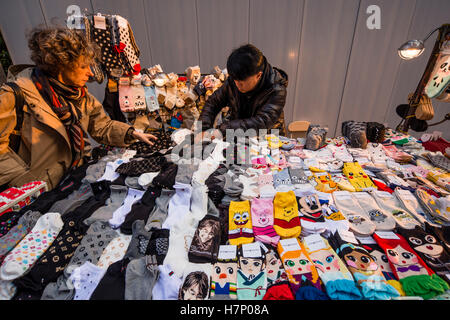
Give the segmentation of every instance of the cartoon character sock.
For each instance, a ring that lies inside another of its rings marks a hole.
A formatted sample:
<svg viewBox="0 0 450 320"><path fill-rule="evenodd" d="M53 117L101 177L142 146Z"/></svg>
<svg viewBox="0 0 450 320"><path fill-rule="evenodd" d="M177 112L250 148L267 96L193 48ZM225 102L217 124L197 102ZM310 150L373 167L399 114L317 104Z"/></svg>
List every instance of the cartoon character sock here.
<svg viewBox="0 0 450 320"><path fill-rule="evenodd" d="M374 198L370 196L367 192L355 192L351 194L354 199L359 203L360 207L364 210L366 214L375 225L377 230L392 230L395 228L396 224L395 220L391 215L384 213L382 209L378 205Z"/></svg>
<svg viewBox="0 0 450 320"><path fill-rule="evenodd" d="M237 246L233 245L223 245L219 247L219 251L217 261L213 264L211 274L210 300L233 300L237 299L237 292L236 288L237 280Z"/></svg>
<svg viewBox="0 0 450 320"><path fill-rule="evenodd" d="M350 162L345 164L344 162L343 173L347 178L351 184L355 187L356 191L363 191L369 188L376 188L372 181L369 177L364 171L358 162Z"/></svg>
<svg viewBox="0 0 450 320"><path fill-rule="evenodd" d="M383 238L379 233L374 233L373 237L378 244L385 252L390 264L392 271L401 284L406 296L420 296L425 299L429 299L448 290L449 286L445 281L432 271L408 244L408 242L399 234L389 232L389 236L383 235Z"/></svg>
<svg viewBox="0 0 450 320"><path fill-rule="evenodd" d="M123 86L119 85L119 102L120 110L125 113L128 112L134 112L135 104L133 91L131 86Z"/></svg>
<svg viewBox="0 0 450 320"><path fill-rule="evenodd" d="M326 172L322 172L324 173L312 173L312 176L317 185L316 184L315 189L321 192L331 193L337 190L338 190L338 186L336 182L334 181L333 180L330 174Z"/></svg>
<svg viewBox="0 0 450 320"><path fill-rule="evenodd" d="M284 169L282 170L274 173L273 176L273 182L275 190L279 192L286 192L293 189L293 186L291 182L291 178L290 178L288 169Z"/></svg>
<svg viewBox="0 0 450 320"><path fill-rule="evenodd" d="M301 233L301 237L306 236L310 234L326 232L327 224L323 215L323 209L321 203L317 194L312 194L310 195L306 195L302 197L297 198L300 215L300 221L302 230Z"/></svg>
<svg viewBox="0 0 450 320"><path fill-rule="evenodd" d="M267 284L267 277L265 267L265 253L259 242L253 242L255 243L245 244L238 248L238 259L237 282L237 296L238 300L262 300L266 292Z"/></svg>
<svg viewBox="0 0 450 320"><path fill-rule="evenodd" d="M369 194L374 198L381 209L387 214L392 216L400 227L408 229L413 229L417 225L421 225L412 215L402 208L400 203L398 199L392 194L388 192L375 190L377 191L369 191Z"/></svg>
<svg viewBox="0 0 450 320"><path fill-rule="evenodd" d="M369 252L371 256L380 268L383 276L387 283L396 289L400 296L405 296L403 289L400 282L396 278L390 266L389 261L385 253L382 248L378 245L371 235L370 237L363 237L365 238L356 237L360 245L364 245L364 248Z"/></svg>
<svg viewBox="0 0 450 320"><path fill-rule="evenodd" d="M156 93L155 87L153 86L144 86L145 94L145 98L147 109L149 112L153 112L159 110L159 106L158 99Z"/></svg>
<svg viewBox="0 0 450 320"><path fill-rule="evenodd" d="M297 238L280 240L277 249L288 277L291 288L297 300L328 300L327 296L323 291L323 284L320 279L316 268L305 248Z"/></svg>
<svg viewBox="0 0 450 320"><path fill-rule="evenodd" d="M299 215L297 200L293 191L286 192L277 192L274 198L273 204L274 206L274 228L277 233L282 239L289 238L295 238L299 236L301 232L300 220Z"/></svg>
<svg viewBox="0 0 450 320"><path fill-rule="evenodd" d="M358 240L354 237L349 237L354 242L349 242L343 239L339 233L334 233L329 239L330 243L343 262L344 261L355 279L358 286L361 291L364 298L370 300L388 300L394 297L400 296L397 290L392 286L386 282L380 268L366 249L358 244Z"/></svg>
<svg viewBox="0 0 450 320"><path fill-rule="evenodd" d="M448 283L450 283L450 267L449 269L450 256L449 252L441 245L437 238L431 233L427 232L417 225L414 229L408 229L398 228L398 233L403 236L411 247L433 271Z"/></svg>
<svg viewBox="0 0 450 320"><path fill-rule="evenodd" d="M346 191L335 191L332 195L336 206L339 210L346 218L350 224L350 229L354 232L361 235L370 235L375 231L376 227L374 223L370 221L369 217L365 213L359 204L352 196L350 192Z"/></svg>
<svg viewBox="0 0 450 320"><path fill-rule="evenodd" d="M255 236L255 240L260 241L264 243L276 246L280 238L280 237L276 232L273 226L274 222L273 205L272 199L263 199L254 198L251 202L251 211L253 231Z"/></svg>
<svg viewBox="0 0 450 320"><path fill-rule="evenodd" d="M312 260L316 268L320 278L324 284L326 292L330 299L335 300L358 300L362 299L362 295L358 289L351 274L343 262L330 245L327 240L319 235L312 235L302 239L302 243L311 260Z"/></svg>
<svg viewBox="0 0 450 320"><path fill-rule="evenodd" d="M247 200L243 201L231 201L229 208L229 225L228 236L230 244L235 245L250 243L254 241L254 235L252 227L250 201Z"/></svg>
<svg viewBox="0 0 450 320"><path fill-rule="evenodd" d="M420 204L418 200L411 191L402 189L397 187L394 191L395 196L399 201L403 209L407 210L411 214L412 214L414 218L420 222L423 227L427 221L432 224L435 223L429 218Z"/></svg>

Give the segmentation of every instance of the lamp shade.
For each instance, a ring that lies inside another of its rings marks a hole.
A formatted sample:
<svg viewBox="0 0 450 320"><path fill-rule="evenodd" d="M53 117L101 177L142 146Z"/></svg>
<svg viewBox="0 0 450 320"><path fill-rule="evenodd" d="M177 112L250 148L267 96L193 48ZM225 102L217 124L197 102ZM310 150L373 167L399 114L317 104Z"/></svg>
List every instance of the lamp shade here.
<svg viewBox="0 0 450 320"><path fill-rule="evenodd" d="M398 50L398 53L401 58L405 60L409 60L417 57L421 55L425 49L423 41L419 40L410 40L402 45Z"/></svg>

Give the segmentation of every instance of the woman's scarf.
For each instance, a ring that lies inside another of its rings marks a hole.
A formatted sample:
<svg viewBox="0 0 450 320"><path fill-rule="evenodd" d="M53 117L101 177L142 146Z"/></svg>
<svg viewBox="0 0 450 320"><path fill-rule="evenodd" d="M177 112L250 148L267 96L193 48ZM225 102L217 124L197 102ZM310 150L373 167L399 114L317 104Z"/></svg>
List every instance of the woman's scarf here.
<svg viewBox="0 0 450 320"><path fill-rule="evenodd" d="M36 67L33 71L32 75L32 79L39 92L64 125L66 129L71 142L73 159L71 167L76 167L84 156L89 154L91 150L90 142L88 136L83 129L79 121L81 116L80 106L82 102L86 97L86 87L81 87L69 86L62 83L56 79L46 75L43 71Z"/></svg>

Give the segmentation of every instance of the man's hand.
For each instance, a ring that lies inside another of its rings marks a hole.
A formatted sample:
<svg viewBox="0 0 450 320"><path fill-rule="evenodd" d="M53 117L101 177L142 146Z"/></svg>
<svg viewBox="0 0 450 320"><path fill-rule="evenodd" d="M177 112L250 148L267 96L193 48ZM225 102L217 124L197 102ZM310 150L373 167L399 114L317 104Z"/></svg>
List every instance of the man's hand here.
<svg viewBox="0 0 450 320"><path fill-rule="evenodd" d="M151 134L146 133L142 133L135 130L132 135L133 135L133 137L137 139L150 145L152 145L155 143L151 141L157 139L157 137Z"/></svg>

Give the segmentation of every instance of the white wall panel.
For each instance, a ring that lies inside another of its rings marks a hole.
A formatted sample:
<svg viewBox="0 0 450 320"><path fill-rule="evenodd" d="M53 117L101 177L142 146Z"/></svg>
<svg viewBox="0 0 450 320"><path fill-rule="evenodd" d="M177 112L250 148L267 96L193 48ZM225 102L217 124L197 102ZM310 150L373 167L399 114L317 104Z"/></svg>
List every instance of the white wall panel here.
<svg viewBox="0 0 450 320"><path fill-rule="evenodd" d="M198 39L198 32L195 0L151 0L144 0L144 8L148 31L153 63L161 65L164 71L168 72L183 73L187 66L199 64Z"/></svg>
<svg viewBox="0 0 450 320"><path fill-rule="evenodd" d="M41 25L45 25L45 20L40 7L39 0L19 0L15 1L0 1L0 28L7 47L11 55L13 64L31 63L29 51L27 43L26 35L34 26Z"/></svg>
<svg viewBox="0 0 450 320"><path fill-rule="evenodd" d="M338 119L336 134L341 134L341 123L347 120L370 121L383 122L385 113L389 105L390 96L400 62L397 53L398 46L406 38L409 26L414 10L414 1L408 0L362 0L360 6L353 44L346 78L342 103ZM381 29L369 29L366 23L369 16L366 12L369 5L378 5L381 10Z"/></svg>
<svg viewBox="0 0 450 320"><path fill-rule="evenodd" d="M225 68L227 59L232 50L237 47L248 42L249 10L249 0L232 0L228 1L218 0L197 0L196 3L198 22L199 56L200 65L202 73L209 73L217 64L221 69Z"/></svg>
<svg viewBox="0 0 450 320"><path fill-rule="evenodd" d="M265 0L250 0L250 14L249 41L261 50L268 60L271 65L283 69L288 75L289 79L287 99L286 104L284 109L286 122L292 121L292 112L294 104L296 76L299 52L304 1L294 0L281 0L277 1Z"/></svg>
<svg viewBox="0 0 450 320"><path fill-rule="evenodd" d="M322 0L306 0L300 51L296 82L295 96L292 120L306 120L329 128L329 135L333 135L339 111L347 68L358 10L359 0L340 0L336 1Z"/></svg>

